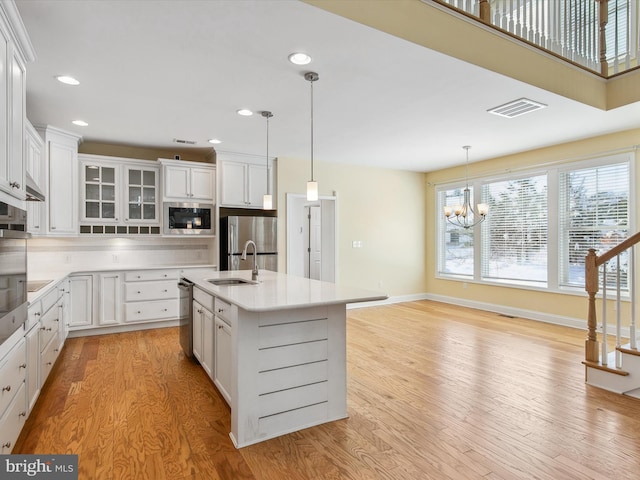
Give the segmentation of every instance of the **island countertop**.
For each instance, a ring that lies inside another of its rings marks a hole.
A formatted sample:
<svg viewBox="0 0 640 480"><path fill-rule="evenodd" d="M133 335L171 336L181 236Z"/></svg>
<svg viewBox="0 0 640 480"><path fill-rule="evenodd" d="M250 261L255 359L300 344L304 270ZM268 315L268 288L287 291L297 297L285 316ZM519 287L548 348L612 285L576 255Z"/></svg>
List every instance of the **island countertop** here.
<svg viewBox="0 0 640 480"><path fill-rule="evenodd" d="M258 283L254 284L232 285L219 286L212 284L207 280L222 278L239 278L251 281L251 270L223 271L217 271L213 269L199 269L198 271L184 272L183 277L189 280L203 290L245 310L254 312L279 310L324 305L344 304L383 300L388 298L386 294L354 287L347 286L264 270L259 271Z"/></svg>

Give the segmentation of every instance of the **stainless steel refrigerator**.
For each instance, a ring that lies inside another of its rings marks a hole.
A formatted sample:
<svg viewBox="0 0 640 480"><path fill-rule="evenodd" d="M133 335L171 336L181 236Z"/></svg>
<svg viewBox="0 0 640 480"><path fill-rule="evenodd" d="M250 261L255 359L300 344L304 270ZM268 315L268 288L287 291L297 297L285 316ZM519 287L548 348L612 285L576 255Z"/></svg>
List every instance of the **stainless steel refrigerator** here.
<svg viewBox="0 0 640 480"><path fill-rule="evenodd" d="M253 248L249 247L246 260L241 260L241 255L245 244L248 240L252 240L256 243L258 268L277 272L277 218L260 216L229 216L221 219L220 244L220 270L249 270L253 268Z"/></svg>

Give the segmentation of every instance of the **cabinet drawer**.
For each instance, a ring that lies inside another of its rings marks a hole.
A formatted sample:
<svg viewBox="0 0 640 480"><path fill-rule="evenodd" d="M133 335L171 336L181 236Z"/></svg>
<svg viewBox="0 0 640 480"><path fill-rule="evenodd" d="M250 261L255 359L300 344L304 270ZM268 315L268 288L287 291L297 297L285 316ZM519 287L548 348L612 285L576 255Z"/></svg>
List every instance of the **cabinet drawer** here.
<svg viewBox="0 0 640 480"><path fill-rule="evenodd" d="M135 271L125 272L125 281L128 282L148 281L159 280L173 280L177 281L179 278L179 270L168 270L149 270Z"/></svg>
<svg viewBox="0 0 640 480"><path fill-rule="evenodd" d="M171 300L164 300L143 302L125 303L125 322L134 322L152 320L158 320L178 317L178 301L175 299Z"/></svg>
<svg viewBox="0 0 640 480"><path fill-rule="evenodd" d="M26 418L26 392L24 383L22 383L4 415L0 419L0 454L10 454L14 445L25 422Z"/></svg>
<svg viewBox="0 0 640 480"><path fill-rule="evenodd" d="M40 320L42 312L42 305L41 301L36 301L28 306L28 310L27 323L25 327L27 331L29 330Z"/></svg>
<svg viewBox="0 0 640 480"><path fill-rule="evenodd" d="M215 299L215 311L214 309L215 314L223 320L230 326L233 316L233 312L231 304L217 297Z"/></svg>
<svg viewBox="0 0 640 480"><path fill-rule="evenodd" d="M0 414L1 416L11 401L15 396L20 387L24 383L26 376L26 342L23 337L0 362Z"/></svg>
<svg viewBox="0 0 640 480"><path fill-rule="evenodd" d="M45 313L56 303L58 299L60 294L57 288L54 288L42 298L41 303L41 313Z"/></svg>
<svg viewBox="0 0 640 480"><path fill-rule="evenodd" d="M142 282L126 283L125 286L125 301L158 300L174 298L178 298L178 292L177 281L171 280L165 281Z"/></svg>
<svg viewBox="0 0 640 480"><path fill-rule="evenodd" d="M57 337L49 342L45 347L41 355L41 385L44 384L59 355L60 351L60 344Z"/></svg>
<svg viewBox="0 0 640 480"><path fill-rule="evenodd" d="M50 341L52 337L56 336L58 333L60 321L60 310L56 305L43 315L40 330L40 345L43 350L46 347Z"/></svg>
<svg viewBox="0 0 640 480"><path fill-rule="evenodd" d="M196 287L194 287L193 292L193 299L198 302L212 313L214 312L214 297L211 295Z"/></svg>

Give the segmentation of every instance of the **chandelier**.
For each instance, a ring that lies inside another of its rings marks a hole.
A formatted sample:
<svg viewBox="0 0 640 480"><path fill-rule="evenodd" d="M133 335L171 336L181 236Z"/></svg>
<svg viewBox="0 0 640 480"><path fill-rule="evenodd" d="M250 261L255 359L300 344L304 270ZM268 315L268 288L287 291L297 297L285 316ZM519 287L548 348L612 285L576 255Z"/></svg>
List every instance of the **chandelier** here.
<svg viewBox="0 0 640 480"><path fill-rule="evenodd" d="M448 206L444 206L444 213L447 221L456 226L468 229L484 221L488 213L489 208L488 204L478 203L475 210L471 203L468 179L469 151L470 146L461 147L466 151L466 187L463 192L463 205L456 205L452 207Z"/></svg>

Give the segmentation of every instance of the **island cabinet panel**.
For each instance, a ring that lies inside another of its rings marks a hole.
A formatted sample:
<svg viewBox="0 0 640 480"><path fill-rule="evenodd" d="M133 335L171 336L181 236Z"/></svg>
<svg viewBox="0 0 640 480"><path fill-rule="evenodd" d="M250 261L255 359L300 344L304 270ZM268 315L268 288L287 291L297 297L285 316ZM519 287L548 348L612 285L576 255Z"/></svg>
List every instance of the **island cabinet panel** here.
<svg viewBox="0 0 640 480"><path fill-rule="evenodd" d="M233 339L232 438L238 448L315 425L347 417L346 398L346 312L344 304L325 306L254 312L238 308L237 320L232 325Z"/></svg>

